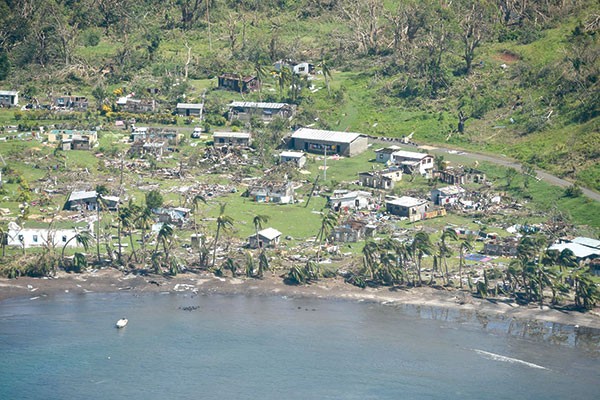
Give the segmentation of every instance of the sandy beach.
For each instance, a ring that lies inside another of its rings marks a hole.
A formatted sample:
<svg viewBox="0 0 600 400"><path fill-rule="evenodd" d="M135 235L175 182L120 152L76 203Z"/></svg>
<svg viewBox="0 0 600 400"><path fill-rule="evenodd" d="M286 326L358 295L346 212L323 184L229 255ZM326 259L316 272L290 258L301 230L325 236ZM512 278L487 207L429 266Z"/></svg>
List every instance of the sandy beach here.
<svg viewBox="0 0 600 400"><path fill-rule="evenodd" d="M590 328L600 329L600 314L598 309L586 312L557 310L546 307L540 309L538 305L521 306L513 302L496 299L484 299L472 298L469 294L456 290L439 289L428 287L405 289L391 289L387 287L362 289L346 283L340 278L325 279L309 285L293 286L284 284L280 276L269 273L262 279L234 278L230 277L220 278L208 273L187 273L168 278L161 276L142 276L131 274L108 268L80 274L68 274L60 271L55 278L39 278L21 277L17 279L0 278L0 301L12 298L28 298L34 301L40 298L63 293L82 294L96 292L116 292L125 291L139 294L157 292L211 294L303 297L360 301L368 301L389 304L406 304L468 310L489 315L496 315L523 320L537 320Z"/></svg>

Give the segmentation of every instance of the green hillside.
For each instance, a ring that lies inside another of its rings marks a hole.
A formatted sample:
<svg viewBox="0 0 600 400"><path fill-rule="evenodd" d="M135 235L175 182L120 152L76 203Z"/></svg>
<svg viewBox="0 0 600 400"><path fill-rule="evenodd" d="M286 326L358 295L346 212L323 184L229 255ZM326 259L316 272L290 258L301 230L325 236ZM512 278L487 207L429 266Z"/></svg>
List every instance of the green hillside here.
<svg viewBox="0 0 600 400"><path fill-rule="evenodd" d="M298 104L298 124L393 137L411 134L418 143L436 143L509 155L600 191L600 136L598 124L599 21L597 1L571 1L519 2L500 0L477 2L460 1L312 0L164 0L54 0L39 2L27 0L0 0L0 90L20 90L21 104L32 102L48 103L51 97L67 93L87 95L95 101L93 109L76 117L48 112L0 111L0 124L20 124L23 129L58 121L77 125L97 125L115 118L111 105L120 93L146 94L148 88L159 88L156 98L167 111L179 101L197 101L206 90L207 123L213 126L224 125L225 103L234 99L284 101ZM216 76L224 72L258 75L263 82L263 90L248 94L216 91ZM273 62L283 59L314 62L320 72L310 83L289 73L273 72ZM158 122L174 122L165 115ZM459 126L459 116L463 116L464 128Z"/></svg>

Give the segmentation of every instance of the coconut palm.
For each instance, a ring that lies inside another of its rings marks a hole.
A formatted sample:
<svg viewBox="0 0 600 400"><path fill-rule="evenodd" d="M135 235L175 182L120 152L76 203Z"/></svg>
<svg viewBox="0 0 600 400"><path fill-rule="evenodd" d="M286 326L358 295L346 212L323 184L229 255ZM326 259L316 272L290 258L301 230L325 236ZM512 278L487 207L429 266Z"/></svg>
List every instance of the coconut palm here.
<svg viewBox="0 0 600 400"><path fill-rule="evenodd" d="M338 218L338 214L330 210L328 213L323 215L321 222L319 231L317 235L317 240L319 240L319 243L317 251L317 256L316 258L318 262L320 259L320 254L323 240L327 238L333 229L337 224Z"/></svg>
<svg viewBox="0 0 600 400"><path fill-rule="evenodd" d="M159 244L162 244L163 251L165 258L165 263L168 263L169 257L169 249L174 233L173 228L168 224L163 224L157 235L155 251L153 252L157 253L158 251Z"/></svg>
<svg viewBox="0 0 600 400"><path fill-rule="evenodd" d="M440 238L438 245L438 249L441 263L443 263L445 271L445 278L448 283L449 279L449 274L447 260L448 257L452 256L452 250L446 242L449 239L456 241L459 240L455 230L449 228L444 230Z"/></svg>
<svg viewBox="0 0 600 400"><path fill-rule="evenodd" d="M148 207L144 207L137 216L135 220L136 226L140 227L142 231L142 252L145 253L146 230L151 228L152 223L154 222L151 209Z"/></svg>
<svg viewBox="0 0 600 400"><path fill-rule="evenodd" d="M4 258L6 254L6 247L8 240L8 231L2 226L0 226L0 245L2 248L2 257Z"/></svg>
<svg viewBox="0 0 600 400"><path fill-rule="evenodd" d="M277 79L278 85L280 92L280 96L284 97L283 96L283 92L286 87L288 85L292 78L292 73L289 67L281 65L280 70L277 74Z"/></svg>
<svg viewBox="0 0 600 400"><path fill-rule="evenodd" d="M255 235L257 246L260 247L259 234L259 229L263 229L263 223L267 223L269 221L270 217L265 215L257 215L253 217L253 224L255 228Z"/></svg>
<svg viewBox="0 0 600 400"><path fill-rule="evenodd" d="M135 250L133 238L133 231L137 217L141 211L141 208L130 201L128 206L119 209L119 218L121 222L123 228L126 229L129 238L131 249L131 253L128 259L128 263L131 259L132 256L137 264L138 261L137 254Z"/></svg>
<svg viewBox="0 0 600 400"><path fill-rule="evenodd" d="M461 241L459 248L459 273L460 287L462 290L463 284L462 273L464 264L465 252L469 252L473 250L473 245L470 237L467 237L465 240Z"/></svg>
<svg viewBox="0 0 600 400"><path fill-rule="evenodd" d="M65 250L69 243L75 239L76 243L85 249L85 251L88 251L91 242L93 238L89 231L84 231L78 233L65 242L62 248L61 255L61 264L64 259Z"/></svg>
<svg viewBox="0 0 600 400"><path fill-rule="evenodd" d="M331 97L330 80L332 79L331 70L329 66L329 64L323 57L318 64L318 67L321 68L325 81L329 97L330 95Z"/></svg>
<svg viewBox="0 0 600 400"><path fill-rule="evenodd" d="M254 67L258 83L259 100L262 101L262 88L264 80L268 75L268 73L265 67L258 62L257 62Z"/></svg>
<svg viewBox="0 0 600 400"><path fill-rule="evenodd" d="M248 278L252 277L254 273L255 265L254 259L252 253L248 251L246 253L245 274Z"/></svg>
<svg viewBox="0 0 600 400"><path fill-rule="evenodd" d="M365 243L365 244L362 250L363 259L364 273L372 280L374 279L378 266L377 254L378 254L380 249L376 241L370 240Z"/></svg>
<svg viewBox="0 0 600 400"><path fill-rule="evenodd" d="M260 279L264 276L264 272L268 270L270 270L270 265L266 252L262 251L260 252L259 258L257 275Z"/></svg>
<svg viewBox="0 0 600 400"><path fill-rule="evenodd" d="M421 270L421 264L423 256L432 254L433 248L429 235L425 232L421 231L416 233L411 244L411 248L412 258L416 261L418 284L419 287L422 283Z"/></svg>
<svg viewBox="0 0 600 400"><path fill-rule="evenodd" d="M225 214L226 203L220 203L220 210L219 215L216 220L217 224L217 228L214 243L213 252L213 256L211 268L215 268L216 254L218 242L219 237L222 230L226 231L233 227L234 222L233 218Z"/></svg>
<svg viewBox="0 0 600 400"><path fill-rule="evenodd" d="M73 268L75 272L80 272L85 268L87 267L87 260L85 254L84 254L77 252L74 254L73 263Z"/></svg>
<svg viewBox="0 0 600 400"><path fill-rule="evenodd" d="M231 271L232 275L232 277L236 277L236 273L238 266L234 259L228 257L225 262L224 264L224 268Z"/></svg>

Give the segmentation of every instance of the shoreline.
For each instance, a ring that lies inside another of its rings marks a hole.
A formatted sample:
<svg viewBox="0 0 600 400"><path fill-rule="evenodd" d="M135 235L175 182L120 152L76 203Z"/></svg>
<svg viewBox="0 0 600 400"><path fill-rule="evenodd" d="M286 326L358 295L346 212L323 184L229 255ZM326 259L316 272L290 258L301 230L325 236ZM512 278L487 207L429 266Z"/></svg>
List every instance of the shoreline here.
<svg viewBox="0 0 600 400"><path fill-rule="evenodd" d="M219 278L210 273L184 273L174 277L126 275L120 271L108 268L79 274L70 274L60 271L56 278L40 278L22 277L15 279L0 278L0 307L5 300L17 298L28 298L33 301L43 297L67 293L72 294L124 292L138 293L186 293L202 295L218 294L229 295L253 295L284 296L298 298L332 299L356 301L366 301L388 305L401 305L424 306L461 310L522 320L541 321L588 328L600 330L600 316L598 309L587 312L557 310L545 306L541 310L538 305L521 306L514 302L501 299L484 299L474 298L469 294L459 290L425 287L408 289L383 287L362 289L346 283L340 277L324 279L308 285L294 286L284 284L281 278L270 272L263 279L231 278L233 277Z"/></svg>

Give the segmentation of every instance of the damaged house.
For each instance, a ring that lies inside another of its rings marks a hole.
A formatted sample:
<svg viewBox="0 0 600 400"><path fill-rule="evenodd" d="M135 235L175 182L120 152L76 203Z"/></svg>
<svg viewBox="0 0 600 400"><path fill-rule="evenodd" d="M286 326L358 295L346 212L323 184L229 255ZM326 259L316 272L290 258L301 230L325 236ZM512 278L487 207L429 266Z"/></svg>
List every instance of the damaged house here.
<svg viewBox="0 0 600 400"><path fill-rule="evenodd" d="M306 164L307 158L303 152L287 151L282 151L279 156L279 163L294 163L297 168L302 168Z"/></svg>
<svg viewBox="0 0 600 400"><path fill-rule="evenodd" d="M96 191L72 191L64 207L65 210L77 211L81 211L85 210L90 211L96 211L98 207L98 201L99 197ZM103 207L111 211L116 211L119 201L119 197L113 196L100 196L103 203Z"/></svg>
<svg viewBox="0 0 600 400"><path fill-rule="evenodd" d="M247 76L243 77L237 74L229 73L224 73L218 77L218 88L221 89L245 93L259 89L260 83L256 76Z"/></svg>
<svg viewBox="0 0 600 400"><path fill-rule="evenodd" d="M429 154L399 150L391 154L390 161L392 163L403 168L404 172L408 174L418 174L427 177L431 177L434 165L434 156Z"/></svg>
<svg viewBox="0 0 600 400"><path fill-rule="evenodd" d="M329 197L328 202L329 206L335 211L337 212L345 210L357 210L369 208L372 202L372 194L364 191L354 191L350 192L346 190L337 190Z"/></svg>
<svg viewBox="0 0 600 400"><path fill-rule="evenodd" d="M470 168L455 168L449 167L442 170L433 170L433 178L438 179L443 182L452 185L463 185L469 183L484 183L486 180L486 174L481 171Z"/></svg>
<svg viewBox="0 0 600 400"><path fill-rule="evenodd" d="M27 248L38 247L61 247L66 245L71 248L80 246L76 240L71 240L81 231L76 229L59 229L37 228L22 228L14 222L10 222L8 228L9 228L6 243L7 246L15 246Z"/></svg>
<svg viewBox="0 0 600 400"><path fill-rule="evenodd" d="M270 121L277 117L290 120L295 115L296 109L296 105L292 105L285 103L248 102L244 101L235 101L229 104L229 112L228 114L229 120L234 120L249 121L254 117L266 122Z"/></svg>
<svg viewBox="0 0 600 400"><path fill-rule="evenodd" d="M373 237L376 231L376 226L365 221L352 218L350 218L334 228L331 234L331 239L336 243L347 243L349 242L354 243L369 237Z"/></svg>
<svg viewBox="0 0 600 400"><path fill-rule="evenodd" d="M251 143L251 134L244 132L213 132L213 142L215 146L220 145L226 145L248 147Z"/></svg>
<svg viewBox="0 0 600 400"><path fill-rule="evenodd" d="M245 194L248 197L257 202L288 204L293 202L295 191L292 182L270 182L264 181L250 186Z"/></svg>
<svg viewBox="0 0 600 400"><path fill-rule="evenodd" d="M431 190L431 200L435 205L439 205L443 206L456 204L466 193L465 189L459 186L446 186L448 187L436 188Z"/></svg>
<svg viewBox="0 0 600 400"><path fill-rule="evenodd" d="M362 186L369 187L377 189L388 190L393 189L395 182L402 181L403 173L401 169L391 168L386 170L361 172L358 174L359 184Z"/></svg>

